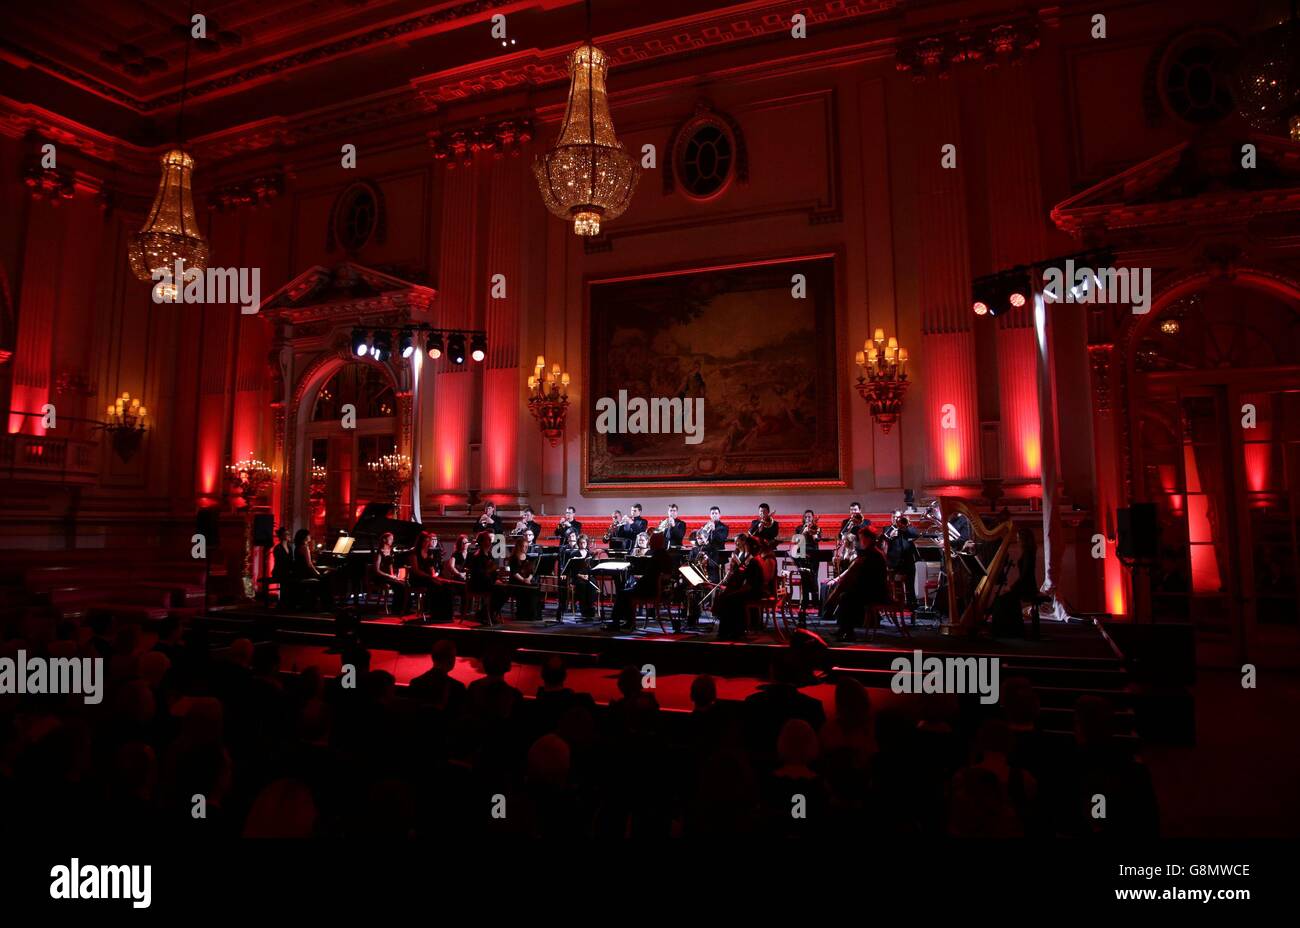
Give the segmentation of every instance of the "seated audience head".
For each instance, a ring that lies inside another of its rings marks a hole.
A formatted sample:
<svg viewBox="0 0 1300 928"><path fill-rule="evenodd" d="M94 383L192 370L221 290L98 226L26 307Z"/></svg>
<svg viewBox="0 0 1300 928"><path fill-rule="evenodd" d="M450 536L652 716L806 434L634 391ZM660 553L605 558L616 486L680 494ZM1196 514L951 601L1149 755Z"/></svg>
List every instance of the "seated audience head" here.
<svg viewBox="0 0 1300 928"><path fill-rule="evenodd" d="M530 748L527 755L527 779L530 784L555 788L561 788L567 784L571 761L571 752L568 744L556 734L547 734L535 741Z"/></svg>
<svg viewBox="0 0 1300 928"><path fill-rule="evenodd" d="M228 650L229 661L239 667L247 668L251 666L255 648L252 641L247 638L238 638L231 643Z"/></svg>
<svg viewBox="0 0 1300 928"><path fill-rule="evenodd" d="M643 689L641 671L634 665L626 665L619 673L617 684L618 690L624 699L632 699L639 695Z"/></svg>
<svg viewBox="0 0 1300 928"><path fill-rule="evenodd" d="M431 649L433 667L448 673L455 667L457 652L454 642L448 639L440 639L434 643Z"/></svg>
<svg viewBox="0 0 1300 928"><path fill-rule="evenodd" d="M490 556L493 543L493 536L491 532L483 531L477 534L475 542L478 553Z"/></svg>
<svg viewBox="0 0 1300 928"><path fill-rule="evenodd" d="M1109 701L1100 696L1084 695L1076 701L1074 711L1074 727L1076 742L1082 747L1088 748L1104 746L1110 742L1113 734L1113 709Z"/></svg>
<svg viewBox="0 0 1300 928"><path fill-rule="evenodd" d="M819 755L820 747L817 734L809 723L801 719L792 718L785 722L778 737L777 750L782 766L810 768Z"/></svg>
<svg viewBox="0 0 1300 928"><path fill-rule="evenodd" d="M868 691L858 679L845 676L837 680L835 688L835 716L842 729L864 731L869 729L871 705Z"/></svg>
<svg viewBox="0 0 1300 928"><path fill-rule="evenodd" d="M511 649L499 646L487 649L480 660L485 675L491 678L503 678L511 671L513 655Z"/></svg>
<svg viewBox="0 0 1300 928"><path fill-rule="evenodd" d="M717 695L716 683L713 677L707 674L700 674L693 679L690 689L690 696L692 703L696 709L702 709L710 707L716 703Z"/></svg>
<svg viewBox="0 0 1300 928"><path fill-rule="evenodd" d="M564 686L567 674L563 659L560 655L553 654L548 656L543 663L541 670L541 677L544 687L548 689L558 689Z"/></svg>

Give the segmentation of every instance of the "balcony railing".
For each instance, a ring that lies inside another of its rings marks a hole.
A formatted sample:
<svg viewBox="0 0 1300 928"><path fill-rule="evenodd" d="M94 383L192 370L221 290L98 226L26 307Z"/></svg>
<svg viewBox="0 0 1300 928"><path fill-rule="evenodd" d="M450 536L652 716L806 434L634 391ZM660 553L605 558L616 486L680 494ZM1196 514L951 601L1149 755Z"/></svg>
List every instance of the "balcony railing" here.
<svg viewBox="0 0 1300 928"><path fill-rule="evenodd" d="M92 439L48 435L44 436L20 433L0 434L0 477L9 480L20 480L87 485L95 484L99 481L100 461L97 441Z"/></svg>

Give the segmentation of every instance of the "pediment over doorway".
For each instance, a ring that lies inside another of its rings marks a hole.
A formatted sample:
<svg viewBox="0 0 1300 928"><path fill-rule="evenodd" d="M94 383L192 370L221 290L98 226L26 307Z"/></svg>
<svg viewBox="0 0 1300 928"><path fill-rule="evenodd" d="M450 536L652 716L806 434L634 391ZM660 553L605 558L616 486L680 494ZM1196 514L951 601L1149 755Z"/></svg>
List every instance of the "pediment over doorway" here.
<svg viewBox="0 0 1300 928"><path fill-rule="evenodd" d="M431 310L437 291L426 285L406 280L389 273L348 261L343 261L331 266L318 265L302 272L271 295L262 305L262 315L276 322L300 323L347 316L354 319L375 314L388 314L397 311L402 315L423 314Z"/></svg>
<svg viewBox="0 0 1300 928"><path fill-rule="evenodd" d="M1300 211L1300 144L1281 138L1253 132L1238 136L1207 136L1185 141L1092 186L1058 204L1051 212L1052 221L1062 230L1079 237L1105 237L1120 230L1162 225L1202 222L1229 225L1265 215ZM1243 168L1243 145L1254 145L1255 167Z"/></svg>

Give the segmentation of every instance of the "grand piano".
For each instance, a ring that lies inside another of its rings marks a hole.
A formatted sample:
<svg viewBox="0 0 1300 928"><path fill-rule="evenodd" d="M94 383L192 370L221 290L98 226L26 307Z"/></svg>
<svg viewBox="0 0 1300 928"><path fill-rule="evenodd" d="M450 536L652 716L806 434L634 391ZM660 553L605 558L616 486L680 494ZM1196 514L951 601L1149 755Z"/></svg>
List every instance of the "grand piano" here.
<svg viewBox="0 0 1300 928"><path fill-rule="evenodd" d="M394 551L399 565L405 565L424 527L419 522L393 518L395 507L393 503L371 502L366 505L351 532L341 532L323 548L317 560L320 566L330 568L333 578L335 597L341 599L350 598L365 589L366 570L379 546L379 539L386 531L394 534ZM342 548L348 549L345 554L333 553ZM350 544L346 542L340 543L340 539L350 539Z"/></svg>

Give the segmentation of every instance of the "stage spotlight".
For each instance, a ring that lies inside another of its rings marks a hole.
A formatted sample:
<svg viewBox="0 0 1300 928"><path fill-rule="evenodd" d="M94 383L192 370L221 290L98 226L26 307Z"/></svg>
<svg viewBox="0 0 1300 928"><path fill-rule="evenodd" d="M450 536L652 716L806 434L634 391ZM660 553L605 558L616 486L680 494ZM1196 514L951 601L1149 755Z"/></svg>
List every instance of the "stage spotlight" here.
<svg viewBox="0 0 1300 928"><path fill-rule="evenodd" d="M370 350L366 330L358 328L352 331L352 348L354 356L360 357L364 357L368 355Z"/></svg>
<svg viewBox="0 0 1300 928"><path fill-rule="evenodd" d="M412 329L408 327L401 330L399 337L399 348L402 358L406 359L411 357L415 353L414 334Z"/></svg>
<svg viewBox="0 0 1300 928"><path fill-rule="evenodd" d="M373 339L372 357L377 361L382 362L386 361L391 357L392 351L392 344L391 333L385 330L376 330Z"/></svg>
<svg viewBox="0 0 1300 928"><path fill-rule="evenodd" d="M976 315L982 316L988 314L988 308L987 304L977 299L973 304L973 309Z"/></svg>
<svg viewBox="0 0 1300 928"><path fill-rule="evenodd" d="M1012 307L1019 308L1025 305L1026 299L1025 295L1018 289L1014 289L1009 296L1009 302Z"/></svg>
<svg viewBox="0 0 1300 928"><path fill-rule="evenodd" d="M434 360L439 359L443 353L443 336L439 333L431 333L426 339L427 352L429 357Z"/></svg>
<svg viewBox="0 0 1300 928"><path fill-rule="evenodd" d="M465 338L463 334L455 333L448 338L448 351L450 359L455 365L463 364L465 360Z"/></svg>
<svg viewBox="0 0 1300 928"><path fill-rule="evenodd" d="M476 334L472 337L471 344L471 357L476 362L484 361L486 348L486 337L482 334Z"/></svg>

